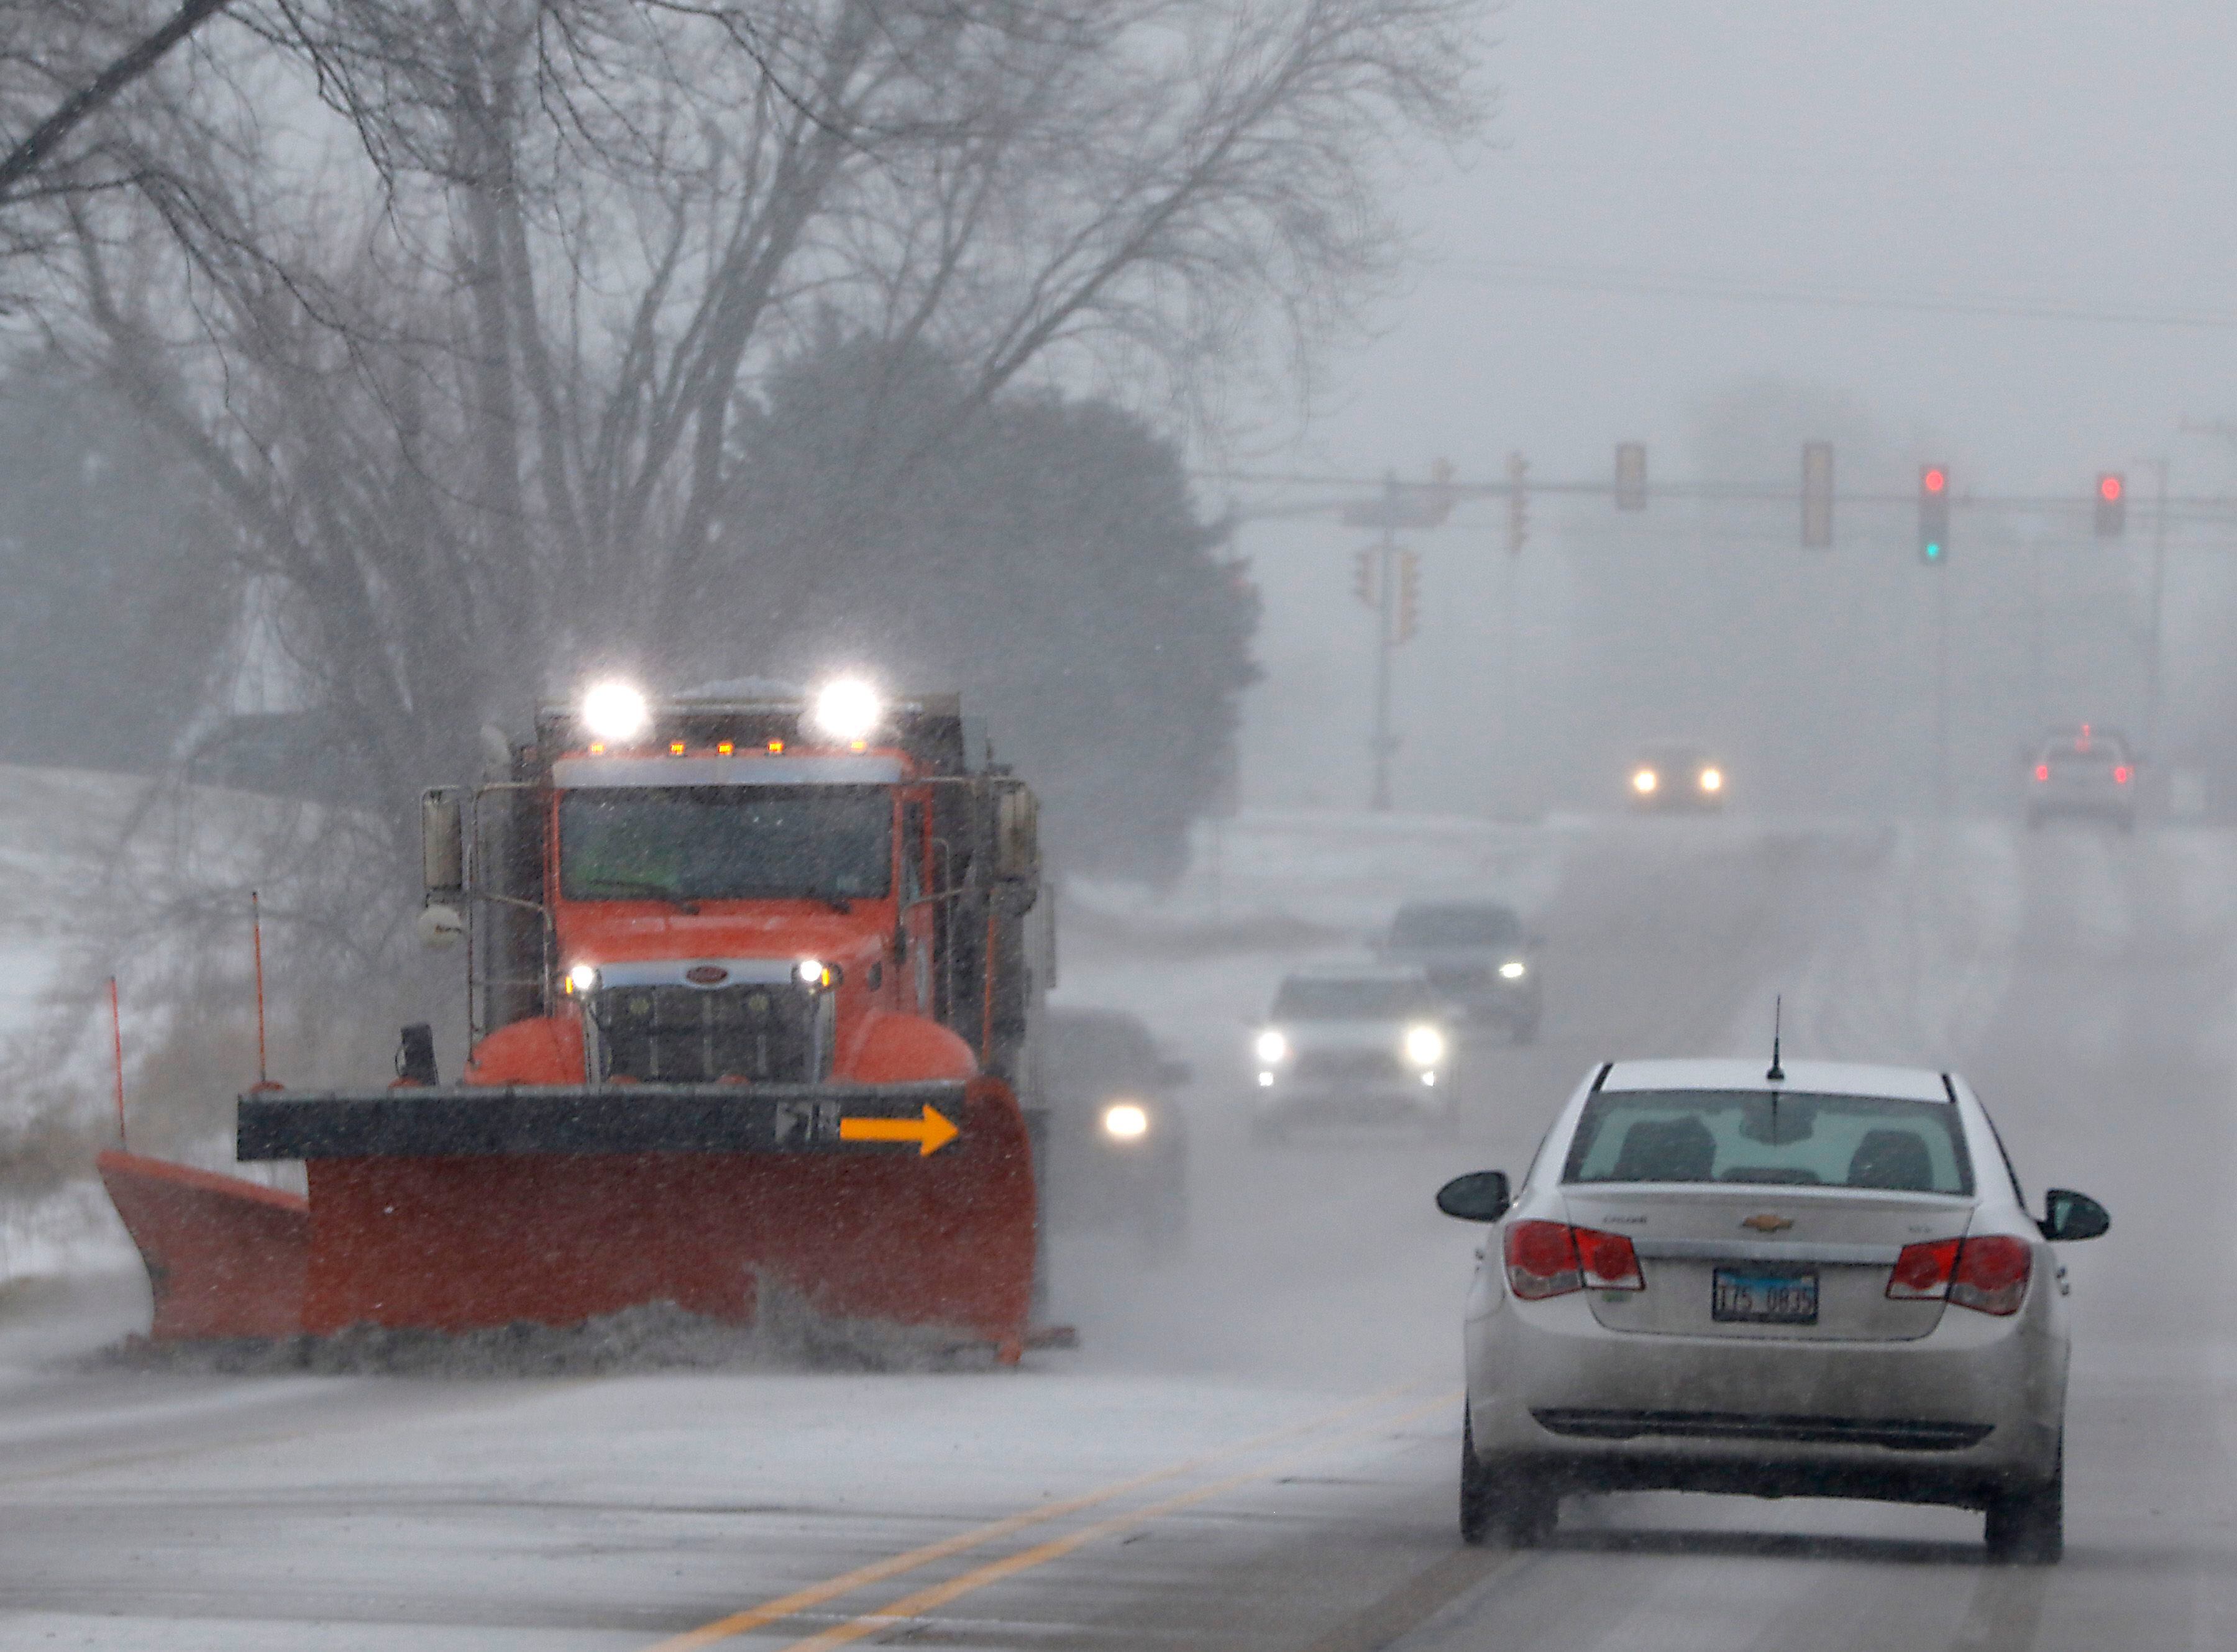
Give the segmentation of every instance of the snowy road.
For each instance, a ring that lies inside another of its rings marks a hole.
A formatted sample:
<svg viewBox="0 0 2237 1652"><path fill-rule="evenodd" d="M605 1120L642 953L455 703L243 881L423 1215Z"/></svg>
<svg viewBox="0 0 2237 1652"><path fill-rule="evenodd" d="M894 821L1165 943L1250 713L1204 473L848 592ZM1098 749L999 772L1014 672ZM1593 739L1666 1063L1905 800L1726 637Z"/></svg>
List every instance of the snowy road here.
<svg viewBox="0 0 2237 1652"><path fill-rule="evenodd" d="M254 1378L63 1369L56 1357L132 1323L129 1293L23 1292L0 1307L0 1647L392 1649L821 1648L857 1642L959 1648L1553 1649L1566 1652L2237 1647L2237 1298L2227 1287L2237 1162L2237 842L2221 835L1748 827L1739 823L1617 822L1369 846L1298 899L1296 927L1252 924L1283 862L1230 847L1230 936L1099 919L1068 927L1066 997L1140 1007L1197 1065L1188 1256L1145 1276L1117 1241L1064 1245L1059 1304L1088 1342L1008 1375L643 1374L583 1380ZM1435 1215L1428 1195L1454 1168L1521 1164L1567 1087L1602 1054L1719 1054L1759 1038L1774 988L1789 993L1790 1052L1962 1064L1995 1109L2032 1196L2049 1181L2088 1188L2115 1212L2113 1236L2072 1250L2077 1348L2069 1436L2069 1558L2052 1572L1983 1568L1977 1514L1850 1504L1639 1497L1570 1501L1552 1547L1518 1557L1461 1549L1454 1530L1458 1300L1475 1234ZM1430 1144L1347 1136L1253 1150L1236 1110L1241 1026L1283 965L1352 930L1448 866L1531 894L1551 943L1544 1042L1474 1059L1462 1139Z"/></svg>

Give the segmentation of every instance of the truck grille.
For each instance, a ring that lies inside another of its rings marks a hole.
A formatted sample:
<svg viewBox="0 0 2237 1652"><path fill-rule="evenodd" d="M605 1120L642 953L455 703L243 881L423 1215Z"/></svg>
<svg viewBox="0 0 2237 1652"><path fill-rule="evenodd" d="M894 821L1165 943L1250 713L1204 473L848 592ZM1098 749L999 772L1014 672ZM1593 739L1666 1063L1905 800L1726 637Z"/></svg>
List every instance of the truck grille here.
<svg viewBox="0 0 2237 1652"><path fill-rule="evenodd" d="M593 997L593 1069L597 1082L623 1078L646 1082L703 1083L723 1080L806 1083L820 1079L815 1000L804 987L751 983L711 990L676 984L617 986Z"/></svg>

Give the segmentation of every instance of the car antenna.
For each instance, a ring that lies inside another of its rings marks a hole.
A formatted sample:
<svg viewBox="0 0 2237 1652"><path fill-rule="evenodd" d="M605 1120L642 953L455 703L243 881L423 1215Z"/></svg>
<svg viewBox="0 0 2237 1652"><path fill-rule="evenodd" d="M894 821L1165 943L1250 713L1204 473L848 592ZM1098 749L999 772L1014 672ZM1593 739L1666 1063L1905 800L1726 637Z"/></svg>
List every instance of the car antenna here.
<svg viewBox="0 0 2237 1652"><path fill-rule="evenodd" d="M1787 1077L1781 1064L1781 1025L1783 1002L1783 995L1774 995L1774 1035L1772 1063L1765 1075L1766 1081L1772 1083L1783 1083Z"/></svg>

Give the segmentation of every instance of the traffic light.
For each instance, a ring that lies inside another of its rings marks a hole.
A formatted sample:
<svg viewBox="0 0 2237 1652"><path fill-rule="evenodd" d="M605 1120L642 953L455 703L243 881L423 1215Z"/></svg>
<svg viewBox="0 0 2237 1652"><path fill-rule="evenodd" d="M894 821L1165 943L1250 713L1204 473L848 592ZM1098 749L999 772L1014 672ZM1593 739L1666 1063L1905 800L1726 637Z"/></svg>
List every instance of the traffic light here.
<svg viewBox="0 0 2237 1652"><path fill-rule="evenodd" d="M1919 498L1919 553L1921 560L1930 566L1945 561L1949 547L1949 479L1946 468L1937 464L1922 466Z"/></svg>
<svg viewBox="0 0 2237 1652"><path fill-rule="evenodd" d="M1379 595L1377 577L1378 552L1361 550L1355 556L1355 576L1353 589L1356 598L1367 607L1379 608Z"/></svg>
<svg viewBox="0 0 2237 1652"><path fill-rule="evenodd" d="M1804 444L1802 457L1801 542L1804 548L1830 548L1833 542L1834 477L1832 445L1825 442L1810 442Z"/></svg>
<svg viewBox="0 0 2237 1652"><path fill-rule="evenodd" d="M1618 445L1615 451L1613 501L1617 510L1644 510L1647 504L1646 449L1643 443L1627 442Z"/></svg>
<svg viewBox="0 0 2237 1652"><path fill-rule="evenodd" d="M2095 530L2098 537L2119 537L2124 533L2127 493L2124 477L2117 473L2101 473L2097 480L2095 501Z"/></svg>
<svg viewBox="0 0 2237 1652"><path fill-rule="evenodd" d="M1418 631L1420 569L1418 554L1409 550L1399 551L1397 562L1397 598L1393 644L1401 644L1409 641Z"/></svg>
<svg viewBox="0 0 2237 1652"><path fill-rule="evenodd" d="M1508 547L1511 555L1520 555L1527 541L1528 527L1528 506L1527 489L1528 462L1521 453L1511 453L1506 467L1509 484Z"/></svg>

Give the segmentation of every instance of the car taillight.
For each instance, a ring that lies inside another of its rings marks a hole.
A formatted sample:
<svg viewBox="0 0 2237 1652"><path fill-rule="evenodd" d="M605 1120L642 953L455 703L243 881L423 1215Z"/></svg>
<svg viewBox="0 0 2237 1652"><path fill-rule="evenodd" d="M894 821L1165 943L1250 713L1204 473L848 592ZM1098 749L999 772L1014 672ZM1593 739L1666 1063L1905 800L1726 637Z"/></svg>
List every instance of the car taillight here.
<svg viewBox="0 0 2237 1652"><path fill-rule="evenodd" d="M1884 1293L1893 1300L1938 1300L1996 1316L2014 1314L2023 1304L2031 1272L2031 1252L2024 1241L2003 1235L1984 1235L1960 1241L1956 1239L1911 1244L1902 1248Z"/></svg>
<svg viewBox="0 0 2237 1652"><path fill-rule="evenodd" d="M2049 781L2050 770L2048 764L2037 764L2035 772L2036 781L2042 782Z"/></svg>
<svg viewBox="0 0 2237 1652"><path fill-rule="evenodd" d="M2113 773L2116 784L2125 786L2130 782L2131 771L2127 765L2115 767Z"/></svg>
<svg viewBox="0 0 2237 1652"><path fill-rule="evenodd" d="M1949 1287L1950 1302L1991 1315L2004 1316L2016 1313L2023 1301L2031 1274L2031 1252L2025 1241L2001 1234L1966 1239L1960 1250L1957 1268Z"/></svg>
<svg viewBox="0 0 2237 1652"><path fill-rule="evenodd" d="M1945 1297L1961 1241L1957 1239L1907 1245L1902 1248L1884 1294L1894 1300L1938 1300Z"/></svg>
<svg viewBox="0 0 2237 1652"><path fill-rule="evenodd" d="M1633 1242L1627 1236L1581 1227L1573 1229L1582 1265L1583 1284L1591 1290L1640 1291L1645 1287Z"/></svg>
<svg viewBox="0 0 2237 1652"><path fill-rule="evenodd" d="M1627 1236L1548 1221L1531 1220L1511 1222L1505 1233L1504 1254L1509 1286L1517 1297L1528 1300L1544 1300L1587 1288L1624 1291L1643 1290L1644 1283L1633 1243Z"/></svg>

